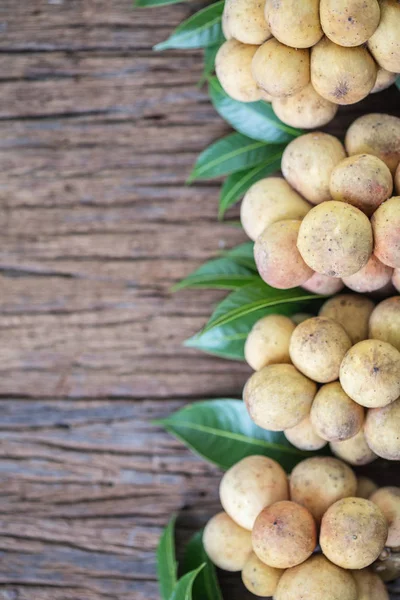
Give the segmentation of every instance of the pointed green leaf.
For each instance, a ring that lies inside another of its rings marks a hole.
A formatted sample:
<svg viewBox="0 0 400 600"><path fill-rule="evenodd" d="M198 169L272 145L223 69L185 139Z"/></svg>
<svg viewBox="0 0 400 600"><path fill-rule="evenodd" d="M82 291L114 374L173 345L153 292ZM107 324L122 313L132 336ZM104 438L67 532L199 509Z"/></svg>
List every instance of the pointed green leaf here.
<svg viewBox="0 0 400 600"><path fill-rule="evenodd" d="M221 47L222 43L218 43L211 46L207 46L204 50L204 63L203 72L200 82L199 80L199 85L203 85L204 82L214 73L216 56L220 47Z"/></svg>
<svg viewBox="0 0 400 600"><path fill-rule="evenodd" d="M188 0L134 0L134 7L141 8L148 8L161 6L173 4L180 3Z"/></svg>
<svg viewBox="0 0 400 600"><path fill-rule="evenodd" d="M302 131L289 126L281 122L275 114L271 105L262 101L250 103L245 103L232 99L223 89L216 77L212 77L209 81L209 94L214 107L224 120L225 120L237 131L253 139L270 143L287 143L303 133Z"/></svg>
<svg viewBox="0 0 400 600"><path fill-rule="evenodd" d="M254 242L246 242L242 244L231 249L227 251L223 251L221 254L226 257L230 258L236 262L258 273L257 267L255 263L254 256Z"/></svg>
<svg viewBox="0 0 400 600"><path fill-rule="evenodd" d="M194 570L203 564L205 565L203 569L198 575L194 583L192 591L192 600L223 600L216 573L215 567L208 557L204 549L202 538L204 532L200 531L195 534L187 544L183 561L183 571L186 573Z"/></svg>
<svg viewBox="0 0 400 600"><path fill-rule="evenodd" d="M240 200L252 185L261 179L270 175L275 172L280 170L281 159L283 152L280 148L277 152L276 146L271 145L271 153L269 157L266 161L255 167L231 174L225 181L221 190L219 202L219 219L222 219L226 211L239 200Z"/></svg>
<svg viewBox="0 0 400 600"><path fill-rule="evenodd" d="M217 177L235 172L252 167L266 161L271 154L271 146L238 133L233 133L214 143L201 153L189 178L189 182L198 179L208 179ZM274 152L283 151L284 146L274 145Z"/></svg>
<svg viewBox="0 0 400 600"><path fill-rule="evenodd" d="M299 450L290 444L282 432L275 432L264 430L253 423L248 414L245 404L241 400L227 399L218 399L209 401L202 401L187 406L159 422L172 434L198 455L223 469L227 469L245 457L256 454L267 456L279 462L283 468L289 471L299 462L310 456L309 452Z"/></svg>
<svg viewBox="0 0 400 600"><path fill-rule="evenodd" d="M227 289L235 289L255 281L260 278L254 272L232 260L228 258L220 258L208 262L204 264L186 278L179 282L173 287L173 291L185 288L204 288Z"/></svg>
<svg viewBox="0 0 400 600"><path fill-rule="evenodd" d="M157 570L160 592L162 600L169 600L170 597L177 583L177 564L175 556L175 550L174 535L176 516L173 516L164 530L161 536L157 549Z"/></svg>
<svg viewBox="0 0 400 600"><path fill-rule="evenodd" d="M177 49L201 48L221 43L224 39L221 26L221 20L224 4L224 0L211 4L193 15L181 23L178 27L167 40L156 45L154 50Z"/></svg>
<svg viewBox="0 0 400 600"><path fill-rule="evenodd" d="M178 582L169 600L192 600L192 591L193 585L198 575L203 569L205 565L201 564L197 569L188 573L181 578Z"/></svg>
<svg viewBox="0 0 400 600"><path fill-rule="evenodd" d="M224 325L260 309L272 308L276 308L281 305L290 304L294 304L310 300L322 298L320 295L314 294L300 288L294 288L287 290L280 290L273 288L262 281L250 284L232 293L219 304L212 315L204 330L205 333L215 327Z"/></svg>

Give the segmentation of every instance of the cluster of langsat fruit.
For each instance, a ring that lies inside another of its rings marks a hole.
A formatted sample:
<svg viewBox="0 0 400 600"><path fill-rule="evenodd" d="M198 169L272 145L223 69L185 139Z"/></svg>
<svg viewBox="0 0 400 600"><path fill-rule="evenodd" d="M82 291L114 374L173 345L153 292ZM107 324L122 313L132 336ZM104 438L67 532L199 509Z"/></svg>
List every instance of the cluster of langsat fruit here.
<svg viewBox="0 0 400 600"><path fill-rule="evenodd" d="M299 449L311 451L321 449L329 442L332 452L350 464L365 465L380 457L390 460L400 460L400 295L386 299L375 306L369 298L353 294L333 296L323 304L317 317L297 316L297 325L288 317L281 315L268 315L257 322L248 336L245 346L245 359L255 371L246 383L243 394L248 411L253 421L262 428L274 431L284 431L286 438Z"/></svg>
<svg viewBox="0 0 400 600"><path fill-rule="evenodd" d="M357 479L352 469L340 460L328 457L313 457L300 462L288 477L278 463L264 456L250 456L237 463L226 472L220 484L220 500L224 510L212 518L205 527L203 542L209 558L221 569L229 571L241 571L244 586L256 596L267 597L273 595L275 600L388 600L389 596L381 579L370 567L378 558L388 556L390 549L400 547L400 488L390 487L378 489L371 480L364 478ZM317 553L318 541L322 553Z"/></svg>
<svg viewBox="0 0 400 600"><path fill-rule="evenodd" d="M248 236L255 241L254 254L259 273L264 281L275 288L288 289L299 285L312 292L330 295L339 292L345 285L352 290L364 293L384 288L392 281L399 290L400 272L400 194L400 182L400 119L394 116L379 114L361 116L348 128L344 146L335 136L318 132L302 135L288 144L281 159L284 178L274 177L263 179L254 184L245 195L241 208L241 222Z"/></svg>
<svg viewBox="0 0 400 600"><path fill-rule="evenodd" d="M216 60L216 71L220 82L228 95L237 100L247 102L261 100L272 101L273 110L283 122L294 127L309 128L321 127L335 117L338 105L353 104L370 94L387 88L394 82L400 69L400 6L397 0L265 0L226 0L223 16L223 31L227 40L219 50Z"/></svg>

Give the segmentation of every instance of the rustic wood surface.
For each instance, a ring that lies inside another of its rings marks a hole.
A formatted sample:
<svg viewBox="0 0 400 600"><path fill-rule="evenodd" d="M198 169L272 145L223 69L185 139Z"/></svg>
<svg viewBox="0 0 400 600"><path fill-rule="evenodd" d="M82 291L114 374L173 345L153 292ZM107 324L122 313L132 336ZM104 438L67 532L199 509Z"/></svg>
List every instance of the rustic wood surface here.
<svg viewBox="0 0 400 600"><path fill-rule="evenodd" d="M203 324L220 293L194 292L169 293L170 285L220 249L244 240L239 229L216 222L217 182L188 187L183 184L199 151L227 130L196 84L201 74L201 52L152 53L151 48L197 7L193 3L148 11L132 9L130 0L34 0L30 2L0 1L0 194L1 198L0 293L1 374L0 379L0 600L154 600L158 598L154 553L160 531L173 511L180 511L178 538L182 541L214 511L219 474L149 422L197 399L224 395L238 397L247 373L246 367L182 349L181 342ZM340 133L356 114L368 109L398 112L398 99L393 90L344 111L331 130ZM226 598L246 598L236 578L226 580Z"/></svg>

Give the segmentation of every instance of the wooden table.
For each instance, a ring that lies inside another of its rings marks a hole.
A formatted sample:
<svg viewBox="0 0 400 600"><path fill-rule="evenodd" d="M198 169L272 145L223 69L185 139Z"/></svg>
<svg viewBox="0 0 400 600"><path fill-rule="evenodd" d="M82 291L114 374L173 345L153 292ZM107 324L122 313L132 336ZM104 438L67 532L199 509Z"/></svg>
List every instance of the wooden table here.
<svg viewBox="0 0 400 600"><path fill-rule="evenodd" d="M0 472L0 600L155 600L158 596L153 553L161 530L172 511L180 511L178 538L183 541L217 509L218 471L195 458L177 442L149 423L152 418L164 416L193 400L224 395L238 397L248 371L244 365L210 358L182 348L181 342L201 327L220 294L207 292L169 294L170 285L219 250L244 240L239 229L216 222L218 182L185 187L185 179L199 151L227 130L196 84L201 72L200 52L152 53L151 45L166 38L174 26L194 9L193 3L148 11L132 10L130 0L38 0L31 2L2 0L0 7L0 99L1 193L0 298L1 365ZM398 98L393 92L372 98L360 108L373 107L395 112ZM340 131L361 109L349 108L335 125ZM226 598L236 597L230 583Z"/></svg>

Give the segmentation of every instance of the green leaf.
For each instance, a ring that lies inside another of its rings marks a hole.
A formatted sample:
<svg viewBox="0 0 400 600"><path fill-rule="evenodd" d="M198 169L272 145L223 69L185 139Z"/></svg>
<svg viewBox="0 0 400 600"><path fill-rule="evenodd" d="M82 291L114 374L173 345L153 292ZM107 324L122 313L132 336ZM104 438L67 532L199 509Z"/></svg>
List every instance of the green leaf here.
<svg viewBox="0 0 400 600"><path fill-rule="evenodd" d="M134 0L134 7L141 8L148 8L161 6L173 4L180 3L187 0Z"/></svg>
<svg viewBox="0 0 400 600"><path fill-rule="evenodd" d="M230 258L236 262L258 273L258 270L254 258L254 242L246 242L242 244L231 249L227 251L223 251L221 254L226 257Z"/></svg>
<svg viewBox="0 0 400 600"><path fill-rule="evenodd" d="M229 258L220 258L208 262L204 264L186 278L175 285L172 289L175 291L185 288L204 288L227 289L235 289L255 281L260 278L254 272Z"/></svg>
<svg viewBox="0 0 400 600"><path fill-rule="evenodd" d="M259 141L254 140L239 133L233 133L214 143L201 153L191 174L188 181L190 182L196 179L208 179L217 177L235 172L252 167L268 160L271 153L271 146ZM275 152L283 151L283 146L274 145Z"/></svg>
<svg viewBox="0 0 400 600"><path fill-rule="evenodd" d="M221 47L222 43L219 43L211 46L207 46L204 50L204 64L202 76L199 82L199 86L202 86L214 72L215 70L215 64L216 56L220 47Z"/></svg>
<svg viewBox="0 0 400 600"><path fill-rule="evenodd" d="M196 569L188 573L181 578L178 582L169 600L192 600L192 591L193 585L198 575L203 569L205 565L203 564Z"/></svg>
<svg viewBox="0 0 400 600"><path fill-rule="evenodd" d="M301 451L291 445L282 432L273 432L262 429L253 423L248 414L245 404L241 400L227 399L218 399L209 401L202 401L187 406L159 422L172 434L198 455L223 469L227 469L245 457L256 454L267 456L279 462L283 468L289 471L299 462L311 454L309 452Z"/></svg>
<svg viewBox="0 0 400 600"><path fill-rule="evenodd" d="M399 90L400 92L400 76L398 77L397 78L395 83L397 87Z"/></svg>
<svg viewBox="0 0 400 600"><path fill-rule="evenodd" d="M205 565L203 569L198 575L193 585L192 596L192 600L223 600L216 573L216 569L206 553L203 545L202 538L203 532L199 531L193 536L187 545L183 561L183 567L184 573L194 570L203 564Z"/></svg>
<svg viewBox="0 0 400 600"><path fill-rule="evenodd" d="M219 219L222 219L227 209L240 200L252 185L261 179L279 170L283 151L281 149L277 151L276 145L271 145L271 153L267 161L255 167L231 174L225 181L221 190L219 202Z"/></svg>
<svg viewBox="0 0 400 600"><path fill-rule="evenodd" d="M213 355L232 360L244 361L244 348L247 337L251 329L256 322L263 317L269 314L282 314L289 316L299 310L299 305L286 304L271 308L255 311L236 320L227 324L215 327L208 331L199 333L185 341L184 345Z"/></svg>
<svg viewBox="0 0 400 600"><path fill-rule="evenodd" d="M177 564L175 556L175 552L174 535L176 516L173 516L164 530L160 539L157 549L157 570L160 592L162 600L169 600L174 589L177 583Z"/></svg>
<svg viewBox="0 0 400 600"><path fill-rule="evenodd" d="M303 302L309 300L322 298L321 295L313 294L300 288L294 288L287 290L280 290L273 288L262 281L247 285L232 293L219 304L212 315L204 330L205 333L215 327L223 325L240 318L253 312L265 308L276 308L281 305Z"/></svg>
<svg viewBox="0 0 400 600"><path fill-rule="evenodd" d="M211 4L193 15L186 20L182 22L169 38L165 41L158 44L153 48L156 50L177 49L201 48L221 43L224 39L221 26L221 21L224 4L224 0Z"/></svg>
<svg viewBox="0 0 400 600"><path fill-rule="evenodd" d="M237 131L253 139L270 143L287 143L305 132L289 126L281 122L275 114L271 106L267 103L262 101L250 103L246 103L235 100L226 94L216 77L212 77L209 81L209 94L212 102L217 112Z"/></svg>

